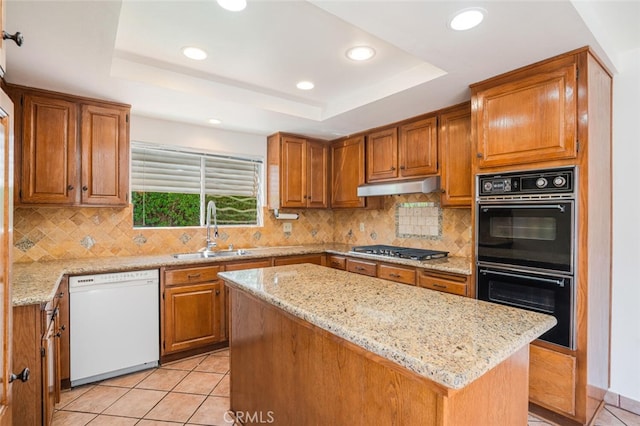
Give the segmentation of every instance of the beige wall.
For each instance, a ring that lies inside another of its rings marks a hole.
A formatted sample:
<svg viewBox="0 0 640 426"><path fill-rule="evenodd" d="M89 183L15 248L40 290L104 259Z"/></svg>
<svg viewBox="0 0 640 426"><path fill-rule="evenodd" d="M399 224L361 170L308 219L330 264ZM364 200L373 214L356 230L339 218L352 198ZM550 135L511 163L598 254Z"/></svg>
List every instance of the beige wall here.
<svg viewBox="0 0 640 426"><path fill-rule="evenodd" d="M45 261L58 259L178 253L196 251L205 245L205 232L203 228L150 229L133 229L131 208L42 208L16 207L14 217L14 240L13 261L18 262ZM384 208L379 210L298 210L300 218L292 222L293 230L289 235L282 231L283 221L274 219L273 213L265 209L264 227L220 227L219 247L226 249L230 243L237 248L278 246L338 242L355 245L372 244L390 244L450 251L450 255L470 256L470 209L442 209L442 237L434 239L410 238L397 238L395 228L396 203L427 201L437 202L438 198L434 194L385 197ZM360 223L364 224L365 232L360 232Z"/></svg>

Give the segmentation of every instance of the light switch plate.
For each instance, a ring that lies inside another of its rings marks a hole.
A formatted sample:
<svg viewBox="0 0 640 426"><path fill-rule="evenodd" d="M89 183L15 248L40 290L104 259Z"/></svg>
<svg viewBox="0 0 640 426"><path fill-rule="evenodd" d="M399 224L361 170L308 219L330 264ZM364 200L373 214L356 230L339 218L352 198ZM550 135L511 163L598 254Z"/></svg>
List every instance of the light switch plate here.
<svg viewBox="0 0 640 426"><path fill-rule="evenodd" d="M283 223L283 232L287 233L291 233L292 231L292 224L290 223Z"/></svg>

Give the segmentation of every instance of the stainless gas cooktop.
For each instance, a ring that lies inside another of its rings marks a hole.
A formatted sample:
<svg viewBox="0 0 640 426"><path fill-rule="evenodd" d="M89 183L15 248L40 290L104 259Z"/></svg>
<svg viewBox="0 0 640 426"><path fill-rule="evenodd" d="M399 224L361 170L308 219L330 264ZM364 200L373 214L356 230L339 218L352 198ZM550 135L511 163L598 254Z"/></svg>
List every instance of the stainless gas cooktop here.
<svg viewBox="0 0 640 426"><path fill-rule="evenodd" d="M421 261L447 257L449 252L424 249L401 247L385 245L369 245L367 246L356 246L352 248L352 252L369 254L382 256L385 257L392 257L406 259L417 260Z"/></svg>

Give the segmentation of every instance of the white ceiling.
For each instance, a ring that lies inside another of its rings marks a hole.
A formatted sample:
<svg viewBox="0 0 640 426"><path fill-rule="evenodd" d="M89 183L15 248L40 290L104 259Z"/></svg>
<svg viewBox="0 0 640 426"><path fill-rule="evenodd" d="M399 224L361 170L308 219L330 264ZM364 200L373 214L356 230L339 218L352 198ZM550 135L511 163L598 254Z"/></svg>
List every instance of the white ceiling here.
<svg viewBox="0 0 640 426"><path fill-rule="evenodd" d="M640 47L640 1L596 1L572 3L568 1L320 1L249 1L244 12L227 12L213 0L199 1L110 0L106 1L51 1L7 0L5 28L9 32L22 31L26 41L21 48L7 42L7 82L132 104L132 114L207 126L209 117L223 120L217 128L266 135L280 130L331 139L431 111L469 99L468 85L506 71L589 44L613 68L612 47L626 50ZM466 32L454 32L445 25L453 12L472 6L482 7L489 13L481 26ZM348 46L368 43L378 51L373 61L353 64L344 54ZM192 61L181 55L181 47L194 45L202 48L210 54L205 61ZM582 18L607 36L603 46L594 37ZM312 91L299 91L294 85L300 80L312 80L316 86Z"/></svg>

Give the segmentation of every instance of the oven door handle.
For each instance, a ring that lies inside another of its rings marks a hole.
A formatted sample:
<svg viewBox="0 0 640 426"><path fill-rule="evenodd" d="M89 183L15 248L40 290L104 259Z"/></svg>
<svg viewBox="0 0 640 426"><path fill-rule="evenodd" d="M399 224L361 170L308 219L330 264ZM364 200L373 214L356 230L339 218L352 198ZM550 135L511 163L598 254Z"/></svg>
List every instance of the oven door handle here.
<svg viewBox="0 0 640 426"><path fill-rule="evenodd" d="M485 269L481 269L479 273L486 274L492 274L510 277L515 278L528 279L532 279L556 285L563 288L565 284L564 279L551 279L547 278L533 277L512 273L496 271L489 270Z"/></svg>
<svg viewBox="0 0 640 426"><path fill-rule="evenodd" d="M528 205L510 205L499 205L483 206L481 207L482 211L486 213L489 209L555 209L560 210L561 214L565 212L565 206L559 204L551 205L534 205L536 204Z"/></svg>

